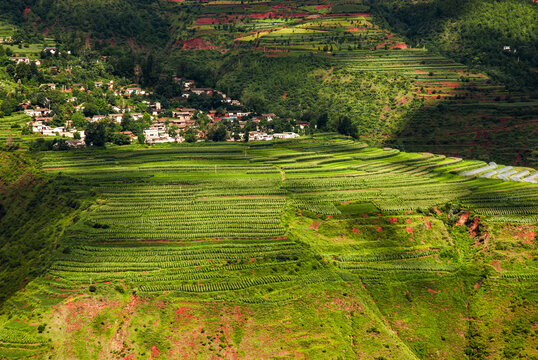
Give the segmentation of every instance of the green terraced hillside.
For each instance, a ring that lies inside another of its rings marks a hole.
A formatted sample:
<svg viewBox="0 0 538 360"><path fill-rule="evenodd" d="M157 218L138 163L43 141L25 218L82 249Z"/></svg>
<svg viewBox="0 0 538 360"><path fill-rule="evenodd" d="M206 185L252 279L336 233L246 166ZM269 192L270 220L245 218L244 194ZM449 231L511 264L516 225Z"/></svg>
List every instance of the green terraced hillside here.
<svg viewBox="0 0 538 360"><path fill-rule="evenodd" d="M424 153L405 153L392 149L377 149L339 136L325 135L286 141L225 144L209 143L176 146L128 147L41 153L38 160L45 176L68 186L90 205L77 209L55 245L48 269L7 300L0 315L0 358L44 359L275 359L395 359L536 358L537 253L535 233L538 220L538 184L461 176L462 172L484 167L485 163Z"/></svg>

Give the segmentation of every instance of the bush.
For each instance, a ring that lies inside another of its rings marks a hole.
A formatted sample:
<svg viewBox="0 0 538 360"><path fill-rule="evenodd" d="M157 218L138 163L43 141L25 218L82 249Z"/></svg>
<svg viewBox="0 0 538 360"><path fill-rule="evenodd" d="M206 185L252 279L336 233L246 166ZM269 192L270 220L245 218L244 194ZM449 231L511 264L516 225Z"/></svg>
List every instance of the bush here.
<svg viewBox="0 0 538 360"><path fill-rule="evenodd" d="M93 293L96 292L97 288L93 285L90 285L89 287L89 291Z"/></svg>

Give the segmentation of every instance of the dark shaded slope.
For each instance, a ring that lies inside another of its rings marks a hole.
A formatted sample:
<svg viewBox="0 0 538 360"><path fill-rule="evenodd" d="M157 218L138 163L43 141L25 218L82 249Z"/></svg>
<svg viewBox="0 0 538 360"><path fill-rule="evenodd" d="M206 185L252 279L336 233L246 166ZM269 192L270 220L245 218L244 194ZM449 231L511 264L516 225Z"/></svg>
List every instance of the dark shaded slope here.
<svg viewBox="0 0 538 360"><path fill-rule="evenodd" d="M538 65L538 6L530 0L505 0L501 1L485 0L425 0L413 2L397 0L372 0L372 6L378 16L395 31L405 34L415 45L420 44L432 49L437 50L459 62L486 70L493 76L512 88L525 87L535 91L538 80L536 69Z"/></svg>
<svg viewBox="0 0 538 360"><path fill-rule="evenodd" d="M7 299L11 294L20 289L30 280L41 273L50 260L50 254L56 246L57 237L62 233L65 226L71 222L71 218L82 203L71 189L73 185L70 179L60 176L52 178L39 173L32 163L27 157L3 152L0 155L0 303Z"/></svg>

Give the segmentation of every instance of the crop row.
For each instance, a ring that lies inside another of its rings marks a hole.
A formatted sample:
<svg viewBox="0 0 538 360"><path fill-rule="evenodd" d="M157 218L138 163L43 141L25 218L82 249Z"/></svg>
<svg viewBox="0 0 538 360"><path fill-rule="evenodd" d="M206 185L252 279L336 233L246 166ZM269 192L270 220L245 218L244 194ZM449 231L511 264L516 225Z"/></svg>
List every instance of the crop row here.
<svg viewBox="0 0 538 360"><path fill-rule="evenodd" d="M0 328L0 342L5 343L9 343L11 346L15 344L21 344L30 345L41 346L42 342L30 335L25 331L21 331L13 329L4 328Z"/></svg>
<svg viewBox="0 0 538 360"><path fill-rule="evenodd" d="M427 249L413 252L390 253L380 254L364 254L336 256L336 260L344 262L374 262L379 261L398 260L419 258L434 255L439 253L440 249Z"/></svg>
<svg viewBox="0 0 538 360"><path fill-rule="evenodd" d="M228 291L239 290L251 287L275 283L291 281L298 279L294 276L279 275L281 276L271 276L256 278L246 278L246 279L234 282L220 283L216 283L197 285L143 285L138 289L142 292L153 292L174 291L200 293L207 292Z"/></svg>
<svg viewBox="0 0 538 360"><path fill-rule="evenodd" d="M395 263L387 264L371 264L349 263L338 263L338 266L343 269L354 270L363 270L386 271L410 271L445 272L451 272L456 270L455 267L438 265L434 266L426 264L422 265L418 265L394 264Z"/></svg>

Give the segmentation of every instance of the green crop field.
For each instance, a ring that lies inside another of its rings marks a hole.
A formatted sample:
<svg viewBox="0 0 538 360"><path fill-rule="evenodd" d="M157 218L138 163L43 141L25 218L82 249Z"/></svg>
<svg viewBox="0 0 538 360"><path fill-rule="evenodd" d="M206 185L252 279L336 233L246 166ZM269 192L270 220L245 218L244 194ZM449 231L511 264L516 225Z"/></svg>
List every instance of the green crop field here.
<svg viewBox="0 0 538 360"><path fill-rule="evenodd" d="M422 153L405 153L390 149L376 149L344 138L328 135L289 141L240 144L206 144L142 148L133 147L42 153L40 161L43 171L67 182L74 193L92 194L91 206L76 213L58 241L49 268L6 302L4 313L0 315L0 358L55 358L230 358L395 358L464 358L469 351L482 351L500 358L513 345L512 326L535 321L536 279L534 231L538 220L538 185L461 177L460 171L481 167L484 163ZM518 353L536 357L535 333L517 333ZM511 308L509 323L503 320L505 308ZM486 342L492 335L497 342Z"/></svg>

